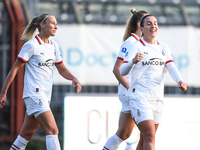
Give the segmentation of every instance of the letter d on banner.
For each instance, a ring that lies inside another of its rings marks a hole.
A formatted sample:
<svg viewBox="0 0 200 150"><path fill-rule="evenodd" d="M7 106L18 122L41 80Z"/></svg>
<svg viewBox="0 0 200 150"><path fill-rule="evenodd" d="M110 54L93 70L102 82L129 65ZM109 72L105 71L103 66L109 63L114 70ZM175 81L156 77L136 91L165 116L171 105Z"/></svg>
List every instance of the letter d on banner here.
<svg viewBox="0 0 200 150"><path fill-rule="evenodd" d="M83 55L81 51L77 48L69 48L67 51L67 63L72 66L76 66L80 65L83 59Z"/></svg>

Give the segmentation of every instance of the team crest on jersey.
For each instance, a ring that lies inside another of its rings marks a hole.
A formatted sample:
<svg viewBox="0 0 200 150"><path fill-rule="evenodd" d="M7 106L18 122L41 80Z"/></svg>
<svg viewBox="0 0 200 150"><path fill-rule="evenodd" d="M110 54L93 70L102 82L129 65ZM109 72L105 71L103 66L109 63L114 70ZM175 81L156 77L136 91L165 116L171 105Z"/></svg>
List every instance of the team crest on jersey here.
<svg viewBox="0 0 200 150"><path fill-rule="evenodd" d="M127 49L128 48L123 47L121 51L121 52L126 53Z"/></svg>
<svg viewBox="0 0 200 150"><path fill-rule="evenodd" d="M141 113L139 109L137 110L137 114L140 118L141 114Z"/></svg>
<svg viewBox="0 0 200 150"><path fill-rule="evenodd" d="M162 50L162 55L165 56L165 53L163 49Z"/></svg>
<svg viewBox="0 0 200 150"><path fill-rule="evenodd" d="M39 99L39 105L42 106L43 106L43 103L41 99Z"/></svg>

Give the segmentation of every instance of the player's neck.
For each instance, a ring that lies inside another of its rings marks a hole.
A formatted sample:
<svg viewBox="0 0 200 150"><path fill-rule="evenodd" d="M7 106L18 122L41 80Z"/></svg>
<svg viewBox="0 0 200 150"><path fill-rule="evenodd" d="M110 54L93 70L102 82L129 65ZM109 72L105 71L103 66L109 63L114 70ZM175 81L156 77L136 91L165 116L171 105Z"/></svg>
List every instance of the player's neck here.
<svg viewBox="0 0 200 150"><path fill-rule="evenodd" d="M45 36L45 35L40 34L38 35L42 41L46 44L50 43L49 42L49 36Z"/></svg>
<svg viewBox="0 0 200 150"><path fill-rule="evenodd" d="M134 33L139 37L137 38L141 38L141 34L142 36L141 31L138 30Z"/></svg>
<svg viewBox="0 0 200 150"><path fill-rule="evenodd" d="M146 36L143 37L145 41L149 44L155 44L155 38L150 37Z"/></svg>

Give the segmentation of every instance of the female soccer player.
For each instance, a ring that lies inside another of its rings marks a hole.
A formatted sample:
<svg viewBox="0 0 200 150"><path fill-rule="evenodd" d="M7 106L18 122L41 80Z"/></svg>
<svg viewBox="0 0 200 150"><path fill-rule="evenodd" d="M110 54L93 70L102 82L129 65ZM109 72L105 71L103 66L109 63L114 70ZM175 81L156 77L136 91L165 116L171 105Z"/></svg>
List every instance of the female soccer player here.
<svg viewBox="0 0 200 150"><path fill-rule="evenodd" d="M64 65L61 57L58 44L54 41L50 40L50 36L55 36L57 29L57 23L56 19L53 15L47 14L42 14L33 18L25 29L22 35L22 40L28 41L23 45L15 63L9 73L7 77L1 92L0 97L0 108L2 108L6 100L7 91L11 83L19 70L25 65L25 67L23 97L26 107L26 112L24 122L19 135L12 145L11 150L24 150L28 142L32 137L39 127L41 125L46 134L46 144L47 150L61 150L60 145L58 139L58 129L53 115L49 105L50 105L52 89L53 67L55 65L59 73L65 78L72 81L73 87L77 86L77 93L81 92L81 85L76 77L72 75L68 69ZM37 28L40 33L34 37Z"/></svg>
<svg viewBox="0 0 200 150"><path fill-rule="evenodd" d="M123 64L120 71L121 75L126 75L131 69L131 81L130 86L126 95L128 98L131 109L131 114L139 129L141 133L140 137L140 141L138 144L143 146L136 150L155 150L155 134L160 122L162 117L163 112L164 80L164 75L165 65L173 79L177 82L178 86L182 91L186 91L187 87L182 78L175 65L171 56L170 50L167 44L156 41L156 36L158 32L158 25L157 20L154 16L146 15L141 19L140 24L141 30L143 34L143 38L131 45L132 51L130 51L125 61L126 63Z"/></svg>
<svg viewBox="0 0 200 150"><path fill-rule="evenodd" d="M121 76L120 73L120 68L123 63L125 57L128 53L128 52L132 50L130 47L133 43L139 40L139 39L142 35L142 33L139 27L140 27L140 21L143 16L148 14L147 12L143 11L136 11L135 9L131 9L132 15L129 20L126 29L123 39L124 42L121 46L116 62L114 66L113 72L119 82L118 91L118 97L122 104L122 108L119 121L119 126L117 132L111 137L108 140L105 144L103 150L116 150L119 146L121 142L125 140L131 135L133 128L135 125L134 121L133 121L130 113L131 113L130 109L129 104L125 96L124 96L128 89L131 79L131 77L129 73L126 77Z"/></svg>

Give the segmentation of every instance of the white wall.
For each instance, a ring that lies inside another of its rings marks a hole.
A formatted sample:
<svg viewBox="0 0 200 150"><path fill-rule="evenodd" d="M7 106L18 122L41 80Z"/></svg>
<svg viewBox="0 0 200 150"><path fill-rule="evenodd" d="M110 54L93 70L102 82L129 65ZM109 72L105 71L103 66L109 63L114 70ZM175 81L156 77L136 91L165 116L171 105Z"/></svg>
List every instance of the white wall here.
<svg viewBox="0 0 200 150"><path fill-rule="evenodd" d="M97 150L101 150L109 137L116 133L118 125L119 114L121 110L121 104L119 101L117 96L109 95L80 95L78 96L66 96L64 100L64 144L64 150L77 149ZM200 136L200 112L199 108L200 104L199 98L189 97L165 97L164 100L165 107L164 108L164 113L162 123L160 123L158 130L156 134L156 149L161 150L190 150L188 149L199 150L200 148L199 142ZM126 146L131 146L135 148L139 139L139 132L137 128L134 128L131 137L120 145L119 150L125 150ZM132 143L131 145L127 145L127 142Z"/></svg>

